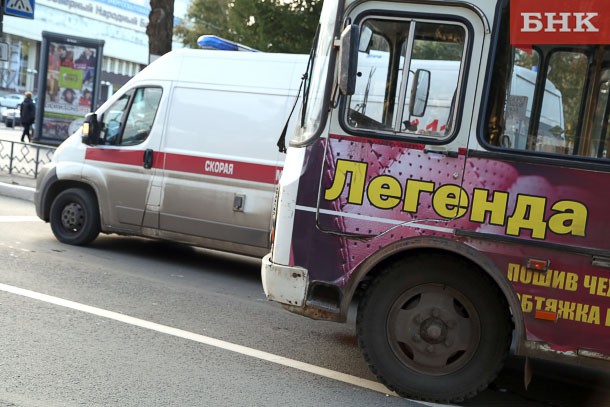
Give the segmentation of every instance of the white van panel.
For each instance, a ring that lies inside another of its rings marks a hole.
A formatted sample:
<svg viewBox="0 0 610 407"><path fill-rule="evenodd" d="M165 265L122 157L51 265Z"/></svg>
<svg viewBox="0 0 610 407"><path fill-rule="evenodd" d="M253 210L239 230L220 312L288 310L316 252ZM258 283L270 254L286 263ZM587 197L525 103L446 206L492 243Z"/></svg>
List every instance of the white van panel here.
<svg viewBox="0 0 610 407"><path fill-rule="evenodd" d="M175 87L169 114L165 151L197 155L203 155L211 157L242 160L248 162L276 164L283 160L275 145L289 112L290 104L287 96L265 94Z"/></svg>
<svg viewBox="0 0 610 407"><path fill-rule="evenodd" d="M295 96L288 96L286 92L253 93L254 87L241 92L177 86L173 90L164 145L165 161L163 176L163 195L160 210L160 228L162 236L164 231L184 233L198 237L259 247L267 247L268 241L272 198L283 159L275 144L287 118Z"/></svg>
<svg viewBox="0 0 610 407"><path fill-rule="evenodd" d="M135 144L121 144L126 125L122 124L115 139L102 140L108 144L84 146L75 136L56 153L57 183L67 178L62 175L68 171L74 180L80 172L82 182L96 191L102 222L100 231L156 237L251 255L262 255L268 251L271 216L275 187L280 177L284 158L276 144L294 103L308 59L307 55L247 53L182 49L166 54L140 72L96 111L99 119L131 90L143 87L163 87L163 92L155 118L146 138ZM37 211L43 219L49 220L49 206L40 198ZM68 163L71 156L80 156L81 164ZM124 107L128 124L132 112L129 104ZM297 121L296 115L292 119L288 134L295 132L291 129ZM104 122L106 135L111 128Z"/></svg>

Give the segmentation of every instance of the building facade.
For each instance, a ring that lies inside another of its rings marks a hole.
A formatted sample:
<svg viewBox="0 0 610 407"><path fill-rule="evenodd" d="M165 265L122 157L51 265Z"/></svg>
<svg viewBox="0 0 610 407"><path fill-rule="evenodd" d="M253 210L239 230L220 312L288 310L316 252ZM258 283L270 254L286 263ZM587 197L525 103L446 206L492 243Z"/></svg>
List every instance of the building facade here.
<svg viewBox="0 0 610 407"><path fill-rule="evenodd" d="M3 32L0 40L8 45L8 52L5 59L0 61L0 91L9 92L38 91L38 74L42 36L43 31L94 39L101 39L105 40L101 79L102 87L100 101L104 100L149 63L148 38L146 31L150 9L148 0L123 1L119 0L35 0L34 19L27 19L4 15ZM176 16L183 15L186 8L186 1L176 0ZM181 47L180 43L174 41L174 48Z"/></svg>

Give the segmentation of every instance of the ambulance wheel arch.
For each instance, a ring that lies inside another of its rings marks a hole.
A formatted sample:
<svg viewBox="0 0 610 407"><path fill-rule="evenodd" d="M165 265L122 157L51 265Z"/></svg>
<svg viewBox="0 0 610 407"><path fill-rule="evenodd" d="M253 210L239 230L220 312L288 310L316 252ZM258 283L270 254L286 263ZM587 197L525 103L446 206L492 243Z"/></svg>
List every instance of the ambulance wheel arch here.
<svg viewBox="0 0 610 407"><path fill-rule="evenodd" d="M465 259L447 254L420 254L402 258L387 265L367 289L359 305L357 320L357 336L365 358L378 378L391 389L405 397L444 402L458 402L474 396L487 387L500 371L509 352L512 329L510 308L496 283L481 270Z"/></svg>
<svg viewBox="0 0 610 407"><path fill-rule="evenodd" d="M100 221L100 213L96 195L89 189L82 188L77 186L64 189L55 196L50 205L49 219L53 233L60 242L75 245L86 245L92 242L99 234L101 230Z"/></svg>

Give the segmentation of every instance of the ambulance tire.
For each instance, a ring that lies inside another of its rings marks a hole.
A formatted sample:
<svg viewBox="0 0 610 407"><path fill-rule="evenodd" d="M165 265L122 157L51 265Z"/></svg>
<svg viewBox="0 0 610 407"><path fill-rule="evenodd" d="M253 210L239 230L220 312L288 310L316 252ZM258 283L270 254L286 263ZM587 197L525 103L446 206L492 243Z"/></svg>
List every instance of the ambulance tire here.
<svg viewBox="0 0 610 407"><path fill-rule="evenodd" d="M407 398L446 403L460 402L481 392L493 381L503 366L510 349L512 329L511 315L505 298L491 278L473 265L459 258L436 254L409 257L391 265L373 282L360 301L357 318L357 336L364 356L374 374L390 389Z"/></svg>
<svg viewBox="0 0 610 407"><path fill-rule="evenodd" d="M53 233L58 240L63 243L75 245L86 245L92 242L99 235L100 229L100 218L97 200L93 194L81 188L70 188L60 193L55 199L51 205L50 212L50 222Z"/></svg>

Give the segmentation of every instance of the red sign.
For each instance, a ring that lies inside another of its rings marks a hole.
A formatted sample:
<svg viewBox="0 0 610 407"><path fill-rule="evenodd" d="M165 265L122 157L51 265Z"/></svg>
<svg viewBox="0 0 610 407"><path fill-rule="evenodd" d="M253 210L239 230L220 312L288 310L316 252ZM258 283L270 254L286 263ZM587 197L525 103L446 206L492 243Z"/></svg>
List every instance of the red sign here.
<svg viewBox="0 0 610 407"><path fill-rule="evenodd" d="M511 44L518 46L526 46L534 44L610 44L610 0L572 0L568 1L548 0L512 0L510 4L510 34Z"/></svg>

